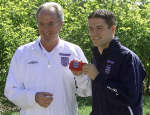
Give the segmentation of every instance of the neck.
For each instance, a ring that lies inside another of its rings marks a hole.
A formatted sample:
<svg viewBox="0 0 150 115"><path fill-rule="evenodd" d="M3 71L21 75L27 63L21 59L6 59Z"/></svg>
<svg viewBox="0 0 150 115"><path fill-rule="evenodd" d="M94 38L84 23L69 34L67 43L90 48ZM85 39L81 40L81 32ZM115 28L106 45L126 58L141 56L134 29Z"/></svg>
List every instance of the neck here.
<svg viewBox="0 0 150 115"><path fill-rule="evenodd" d="M104 49L109 47L110 43L112 40L112 38L109 42L103 45L98 47L99 53L102 54Z"/></svg>
<svg viewBox="0 0 150 115"><path fill-rule="evenodd" d="M46 41L42 39L41 38L41 43L44 48L49 52L51 52L56 46L59 40L59 38L56 38L58 39L54 39L52 42L52 40L50 41Z"/></svg>
<svg viewBox="0 0 150 115"><path fill-rule="evenodd" d="M102 46L98 47L99 53L102 54L104 49L109 47L110 42Z"/></svg>
<svg viewBox="0 0 150 115"><path fill-rule="evenodd" d="M103 52L103 48L99 47L98 46L99 53L102 54Z"/></svg>

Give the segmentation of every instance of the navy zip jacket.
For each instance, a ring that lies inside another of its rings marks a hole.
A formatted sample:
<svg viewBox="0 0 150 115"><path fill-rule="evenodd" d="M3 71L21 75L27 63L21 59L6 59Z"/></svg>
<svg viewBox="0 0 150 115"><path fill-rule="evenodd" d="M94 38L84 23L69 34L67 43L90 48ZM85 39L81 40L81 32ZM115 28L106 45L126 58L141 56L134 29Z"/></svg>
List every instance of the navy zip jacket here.
<svg viewBox="0 0 150 115"><path fill-rule="evenodd" d="M95 65L99 72L95 80L92 81L92 110L91 115L142 115L142 87L144 78L146 75L146 73L137 55L127 48L121 45L117 38L114 38L111 42L108 48L104 49L102 54L101 55L96 47L93 48L93 56L92 63Z"/></svg>

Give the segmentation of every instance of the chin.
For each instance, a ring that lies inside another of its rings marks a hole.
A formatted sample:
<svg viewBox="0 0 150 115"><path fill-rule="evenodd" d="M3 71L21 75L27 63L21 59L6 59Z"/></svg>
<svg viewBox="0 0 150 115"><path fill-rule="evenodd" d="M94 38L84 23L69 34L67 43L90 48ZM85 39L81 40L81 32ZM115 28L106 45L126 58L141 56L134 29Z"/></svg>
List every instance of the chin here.
<svg viewBox="0 0 150 115"><path fill-rule="evenodd" d="M43 40L47 41L46 42L52 41L52 39L48 38Z"/></svg>
<svg viewBox="0 0 150 115"><path fill-rule="evenodd" d="M51 39L47 37L44 37L40 38L44 40L42 41L50 41Z"/></svg>
<svg viewBox="0 0 150 115"><path fill-rule="evenodd" d="M92 44L96 47L98 47L98 44Z"/></svg>
<svg viewBox="0 0 150 115"><path fill-rule="evenodd" d="M94 42L93 43L93 44L96 48L98 45L98 44Z"/></svg>

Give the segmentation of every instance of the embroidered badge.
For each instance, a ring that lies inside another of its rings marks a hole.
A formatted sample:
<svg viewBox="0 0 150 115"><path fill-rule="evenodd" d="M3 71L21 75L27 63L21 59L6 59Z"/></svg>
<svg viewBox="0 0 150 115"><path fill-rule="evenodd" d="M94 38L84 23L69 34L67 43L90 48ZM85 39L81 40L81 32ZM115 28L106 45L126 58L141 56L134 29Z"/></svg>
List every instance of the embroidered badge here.
<svg viewBox="0 0 150 115"><path fill-rule="evenodd" d="M105 72L107 75L110 74L111 69L111 65L109 64L107 64L105 68Z"/></svg>
<svg viewBox="0 0 150 115"><path fill-rule="evenodd" d="M111 60L107 60L107 63L114 64L115 62Z"/></svg>
<svg viewBox="0 0 150 115"><path fill-rule="evenodd" d="M69 61L69 57L61 57L61 64L66 67L67 65L68 67Z"/></svg>
<svg viewBox="0 0 150 115"><path fill-rule="evenodd" d="M106 62L107 62L105 69L105 72L107 75L110 74L110 73L112 66L115 62L111 60L107 60Z"/></svg>

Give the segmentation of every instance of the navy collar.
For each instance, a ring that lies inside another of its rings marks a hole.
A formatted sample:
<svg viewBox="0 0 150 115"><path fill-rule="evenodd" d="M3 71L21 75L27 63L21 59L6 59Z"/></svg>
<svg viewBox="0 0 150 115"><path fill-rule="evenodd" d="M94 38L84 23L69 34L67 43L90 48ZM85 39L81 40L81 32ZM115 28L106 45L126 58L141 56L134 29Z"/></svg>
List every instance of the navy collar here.
<svg viewBox="0 0 150 115"><path fill-rule="evenodd" d="M97 56L104 55L108 53L112 50L115 50L117 47L117 50L120 46L120 43L117 37L113 38L109 45L109 47L104 49L102 54L100 54L98 48L97 47L93 47L92 49L93 55Z"/></svg>

